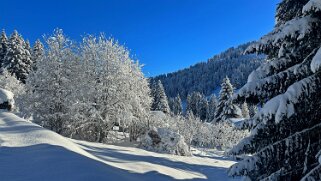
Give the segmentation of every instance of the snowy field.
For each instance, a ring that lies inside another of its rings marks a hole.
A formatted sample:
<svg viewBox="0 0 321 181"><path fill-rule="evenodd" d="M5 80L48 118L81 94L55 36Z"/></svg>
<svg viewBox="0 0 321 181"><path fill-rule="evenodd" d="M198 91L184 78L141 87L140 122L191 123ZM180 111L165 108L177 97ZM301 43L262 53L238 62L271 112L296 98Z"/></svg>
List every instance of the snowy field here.
<svg viewBox="0 0 321 181"><path fill-rule="evenodd" d="M31 180L35 181L40 180L96 180L155 180L209 180L221 181L230 180L238 180L227 177L226 171L234 162L221 157L221 153L215 152L208 154L198 150L194 150L197 156L189 157L184 157L150 152L127 145L109 145L72 140L59 135L20 118L11 113L1 112L0 115L0 176L1 180L9 181L14 180Z"/></svg>

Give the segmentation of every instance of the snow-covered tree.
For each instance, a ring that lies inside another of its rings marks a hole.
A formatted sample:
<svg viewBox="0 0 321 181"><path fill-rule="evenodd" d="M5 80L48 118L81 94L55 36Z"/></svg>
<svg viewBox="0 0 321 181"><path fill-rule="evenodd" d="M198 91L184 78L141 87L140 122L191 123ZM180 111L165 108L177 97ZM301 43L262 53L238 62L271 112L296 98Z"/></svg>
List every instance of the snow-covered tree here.
<svg viewBox="0 0 321 181"><path fill-rule="evenodd" d="M205 96L199 92L194 92L190 94L189 94L187 98L187 105L186 112L192 112L195 116L200 118L203 122L204 121L207 119L208 113L208 104L207 100Z"/></svg>
<svg viewBox="0 0 321 181"><path fill-rule="evenodd" d="M71 85L75 81L71 81L70 76L71 67L69 66L69 62L74 61L76 58L75 52L73 52L70 40L64 36L61 30L56 30L54 35L46 40L48 46L48 50L37 63L37 71L31 73L28 77L26 84L27 91L26 94L26 107L27 111L31 112L35 122L58 133L62 133L67 117L67 114L72 104L68 98L71 93L77 91L71 89Z"/></svg>
<svg viewBox="0 0 321 181"><path fill-rule="evenodd" d="M242 105L241 109L242 111L242 116L245 118L250 118L250 114L248 106L246 102L245 101Z"/></svg>
<svg viewBox="0 0 321 181"><path fill-rule="evenodd" d="M15 76L10 74L6 69L3 69L3 70L0 75L0 87L4 89L8 90L14 94L15 98L15 99L20 96L20 95L24 93L25 89L24 84L21 83Z"/></svg>
<svg viewBox="0 0 321 181"><path fill-rule="evenodd" d="M6 54L7 52L8 44L8 40L6 34L4 30L3 29L1 34L0 41L0 69L3 65L3 62Z"/></svg>
<svg viewBox="0 0 321 181"><path fill-rule="evenodd" d="M170 98L170 103L169 101L170 108L172 112L174 115L178 115L182 114L183 109L182 106L182 102L180 96L181 95L178 95L174 98Z"/></svg>
<svg viewBox="0 0 321 181"><path fill-rule="evenodd" d="M30 42L29 40L26 40L24 46L26 50L30 53L32 52Z"/></svg>
<svg viewBox="0 0 321 181"><path fill-rule="evenodd" d="M179 128L179 133L184 136L186 144L187 143L189 147L189 150L191 145L192 145L192 141L195 139L195 135L199 132L200 127L202 123L200 119L197 117L191 112L187 112L187 114L185 120L186 121L181 121L178 126Z"/></svg>
<svg viewBox="0 0 321 181"><path fill-rule="evenodd" d="M103 36L97 38L92 36L85 37L82 43L78 46L63 35L62 30L56 30L53 36L48 38L46 41L48 49L37 61L37 69L30 74L27 80L26 106L28 111L33 115L35 122L66 136L70 136L74 138L100 142L108 142L109 135L116 123L129 130L131 140L134 140L148 129L147 124L151 101L148 83L141 70L141 65L136 61L132 60L128 50L113 39L108 39Z"/></svg>
<svg viewBox="0 0 321 181"><path fill-rule="evenodd" d="M249 124L252 129L251 135L243 140L231 150L232 154L250 154L253 155L232 166L228 173L233 176L240 175L244 175L250 180L320 180L321 164L320 166L321 134L321 114L320 110L321 104L321 95L320 91L321 87L321 30L321 4L319 0L283 0L278 7L276 17L277 22L273 31L259 40L256 44L250 47L247 52L262 52L268 54L268 61L250 74L247 84L239 90L238 94L234 98L235 101L243 102L245 101L255 105L259 103L264 107L251 119Z"/></svg>
<svg viewBox="0 0 321 181"><path fill-rule="evenodd" d="M27 76L30 71L31 65L31 56L29 51L27 50L26 45L24 41L17 31L15 30L10 37L6 54L4 58L3 67L7 69L10 73L14 74L17 78L23 82L25 82Z"/></svg>
<svg viewBox="0 0 321 181"><path fill-rule="evenodd" d="M232 85L228 77L225 77L222 82L221 87L218 104L217 105L215 115L215 122L220 122L226 120L226 119L235 117L238 113L237 112L239 108L237 108L237 106L233 104L231 100L230 100L233 94L234 90Z"/></svg>
<svg viewBox="0 0 321 181"><path fill-rule="evenodd" d="M43 56L44 52L44 47L42 43L39 39L37 39L33 47L31 55L32 55L32 60L34 65L36 65L37 60L41 57Z"/></svg>
<svg viewBox="0 0 321 181"><path fill-rule="evenodd" d="M218 102L217 97L213 94L212 94L209 100L208 105L209 109L208 110L208 119L207 117L208 122L212 122L214 119L217 106Z"/></svg>
<svg viewBox="0 0 321 181"><path fill-rule="evenodd" d="M249 112L250 119L251 118L253 118L258 111L258 109L257 105L253 104L251 104L248 106Z"/></svg>
<svg viewBox="0 0 321 181"><path fill-rule="evenodd" d="M165 93L164 88L160 80L156 83L154 83L153 92L153 102L151 108L151 110L156 111L161 111L165 113L170 113L170 110L167 97Z"/></svg>

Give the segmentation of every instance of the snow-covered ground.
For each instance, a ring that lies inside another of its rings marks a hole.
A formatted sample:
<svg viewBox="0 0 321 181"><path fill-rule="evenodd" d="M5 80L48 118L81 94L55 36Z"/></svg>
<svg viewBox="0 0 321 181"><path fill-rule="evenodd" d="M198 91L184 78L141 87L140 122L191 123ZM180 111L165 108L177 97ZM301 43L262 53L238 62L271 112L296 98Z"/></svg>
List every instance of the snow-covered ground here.
<svg viewBox="0 0 321 181"><path fill-rule="evenodd" d="M201 180L205 179L218 181L235 180L227 177L226 169L235 162L223 158L219 152L211 154L205 154L201 151L195 150L197 156L187 157L155 153L147 151L129 145L123 146L109 145L68 139L34 124L24 120L11 113L4 112L0 112L0 180L30 180L34 181L41 180L52 180L56 181L63 180L96 180L155 180L174 180L178 179Z"/></svg>

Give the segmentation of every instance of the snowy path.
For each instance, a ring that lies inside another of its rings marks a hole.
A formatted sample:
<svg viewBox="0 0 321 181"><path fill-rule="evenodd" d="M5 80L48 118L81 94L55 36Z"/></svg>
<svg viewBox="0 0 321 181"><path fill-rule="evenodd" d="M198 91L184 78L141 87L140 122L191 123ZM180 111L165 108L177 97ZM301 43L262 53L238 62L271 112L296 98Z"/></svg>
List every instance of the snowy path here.
<svg viewBox="0 0 321 181"><path fill-rule="evenodd" d="M155 181L160 180L180 180L184 179L193 180L216 180L214 181L236 180L227 177L226 170L234 162L218 158L186 157L155 153L132 147L108 145L68 139L61 136L55 133L28 122L10 113L0 112L0 180L4 180L8 181L15 180L78 180L151 180Z"/></svg>

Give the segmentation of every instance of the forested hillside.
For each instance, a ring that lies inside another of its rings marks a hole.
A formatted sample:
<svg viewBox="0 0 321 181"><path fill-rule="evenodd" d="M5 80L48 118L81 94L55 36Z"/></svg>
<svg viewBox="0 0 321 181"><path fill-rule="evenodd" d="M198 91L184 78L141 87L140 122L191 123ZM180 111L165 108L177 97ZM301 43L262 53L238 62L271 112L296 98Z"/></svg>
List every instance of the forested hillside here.
<svg viewBox="0 0 321 181"><path fill-rule="evenodd" d="M200 92L206 95L210 95L216 87L217 88L221 83L223 78L227 76L230 78L231 82L235 87L236 89L239 88L246 83L249 74L254 70L262 63L265 58L264 55L249 54L245 55L243 54L245 50L248 46L252 44L251 42L239 46L235 48L230 48L224 52L211 58L206 62L202 62L194 65L188 68L171 73L167 74L160 75L151 79L154 80L161 80L164 86L166 93L168 97L175 97L178 93L182 99L186 99L187 95L195 91Z"/></svg>

